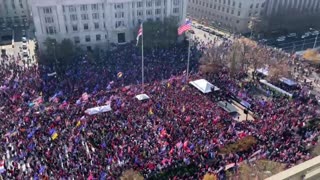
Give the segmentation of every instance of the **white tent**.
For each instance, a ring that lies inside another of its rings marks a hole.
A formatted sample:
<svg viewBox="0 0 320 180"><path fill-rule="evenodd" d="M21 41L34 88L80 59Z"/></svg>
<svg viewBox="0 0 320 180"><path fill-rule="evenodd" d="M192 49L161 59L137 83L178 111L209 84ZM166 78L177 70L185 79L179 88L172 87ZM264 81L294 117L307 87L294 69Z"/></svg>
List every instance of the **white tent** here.
<svg viewBox="0 0 320 180"><path fill-rule="evenodd" d="M294 86L298 84L294 81L290 79L283 77L279 79L280 81L288 85L289 86Z"/></svg>
<svg viewBox="0 0 320 180"><path fill-rule="evenodd" d="M113 110L111 109L111 105L109 103L108 105L95 107L94 108L90 108L85 111L86 114L92 115L106 112Z"/></svg>
<svg viewBox="0 0 320 180"><path fill-rule="evenodd" d="M138 94L140 95L136 95L135 98L136 98L140 101L147 100L145 99L150 99L150 97L148 95L144 94Z"/></svg>
<svg viewBox="0 0 320 180"><path fill-rule="evenodd" d="M269 74L269 70L268 67L264 67L266 68L261 68L256 70L257 72L262 74L266 76L270 75Z"/></svg>
<svg viewBox="0 0 320 180"><path fill-rule="evenodd" d="M215 91L221 90L220 89L209 82L207 80L203 79L198 79L200 80L191 81L190 84L197 88L199 90L203 93L208 93L212 92L212 88Z"/></svg>

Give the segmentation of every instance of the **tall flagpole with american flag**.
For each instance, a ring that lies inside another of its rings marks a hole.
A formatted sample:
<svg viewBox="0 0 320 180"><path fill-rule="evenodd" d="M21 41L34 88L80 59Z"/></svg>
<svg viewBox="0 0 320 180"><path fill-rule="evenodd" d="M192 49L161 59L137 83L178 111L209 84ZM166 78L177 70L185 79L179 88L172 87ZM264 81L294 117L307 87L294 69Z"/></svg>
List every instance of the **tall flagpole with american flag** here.
<svg viewBox="0 0 320 180"><path fill-rule="evenodd" d="M191 31L191 23L192 23L190 19L186 19L185 23L181 25L178 29L178 35L182 35L184 33L189 31L190 29ZM190 32L189 37L188 55L187 66L186 77L188 81L189 73L189 66L190 62L191 46L191 40L192 40L191 36L192 36Z"/></svg>
<svg viewBox="0 0 320 180"><path fill-rule="evenodd" d="M142 22L138 31L137 40L137 44L138 46L140 35L142 38L141 37L142 41L142 45L141 50L142 48L141 52L142 50L142 88L144 85L144 50L143 35L143 24Z"/></svg>

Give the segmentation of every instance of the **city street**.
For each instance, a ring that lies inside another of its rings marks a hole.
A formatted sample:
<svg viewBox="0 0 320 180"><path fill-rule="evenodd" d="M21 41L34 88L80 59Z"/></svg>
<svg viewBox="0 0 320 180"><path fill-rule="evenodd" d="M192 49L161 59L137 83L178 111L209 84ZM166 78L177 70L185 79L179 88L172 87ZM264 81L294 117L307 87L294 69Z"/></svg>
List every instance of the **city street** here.
<svg viewBox="0 0 320 180"><path fill-rule="evenodd" d="M24 58L22 57L23 55L23 51L27 52L28 56L28 59L30 59L30 62L31 64L36 62L35 57L35 51L34 53L35 48L35 44L34 37L32 31L33 30L27 29L29 30L25 30L25 28L14 28L16 29L10 31L10 33L8 33L8 30L6 30L6 35L9 34L10 34L13 39L13 42L12 40L8 41L6 41L0 45L0 49L6 51L6 55L16 57L21 56L21 60L22 59L27 59L26 57ZM22 34L25 34L25 36L27 40L25 44L26 44L26 48L27 49L23 50L23 45L22 38L24 35ZM23 65L23 62L19 62L19 64ZM1 33L2 36L5 33Z"/></svg>

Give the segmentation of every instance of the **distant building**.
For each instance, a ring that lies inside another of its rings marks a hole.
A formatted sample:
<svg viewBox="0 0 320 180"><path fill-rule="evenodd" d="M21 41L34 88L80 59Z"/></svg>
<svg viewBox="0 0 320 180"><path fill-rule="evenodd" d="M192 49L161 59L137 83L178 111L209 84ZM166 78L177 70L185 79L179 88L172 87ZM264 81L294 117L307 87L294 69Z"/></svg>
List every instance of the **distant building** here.
<svg viewBox="0 0 320 180"><path fill-rule="evenodd" d="M250 31L249 26L250 22L253 17L257 18L263 15L265 11L266 7L266 0L188 0L188 4L187 15L191 17L208 25L211 25L217 28L231 32L245 33Z"/></svg>
<svg viewBox="0 0 320 180"><path fill-rule="evenodd" d="M269 29L281 29L290 30L303 30L307 29L311 26L320 26L320 20L319 22L320 14L320 0L267 0L266 13L266 17L268 24Z"/></svg>
<svg viewBox="0 0 320 180"><path fill-rule="evenodd" d="M135 33L140 23L149 19L157 20L162 20L164 17L175 16L182 21L185 19L186 13L187 2L183 0L83 0L79 1L71 0L30 0L30 4L32 9L33 19L36 31L36 37L39 43L40 50L43 48L43 43L48 37L56 39L58 42L66 38L71 39L76 45L88 50L90 50L98 46L106 47L110 43L120 44L129 42L135 39L136 35Z"/></svg>
<svg viewBox="0 0 320 180"><path fill-rule="evenodd" d="M28 0L0 0L0 29L9 27L12 28L12 27L29 26L30 20L30 13L28 5Z"/></svg>

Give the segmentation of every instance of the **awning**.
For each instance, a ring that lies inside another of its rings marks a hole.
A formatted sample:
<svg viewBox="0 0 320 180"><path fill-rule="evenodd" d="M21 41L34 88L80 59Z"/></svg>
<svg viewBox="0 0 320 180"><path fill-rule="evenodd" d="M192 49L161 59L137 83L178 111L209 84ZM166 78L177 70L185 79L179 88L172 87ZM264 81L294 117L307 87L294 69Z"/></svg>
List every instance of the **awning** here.
<svg viewBox="0 0 320 180"><path fill-rule="evenodd" d="M280 78L279 80L289 86L294 86L298 84L294 81L284 77Z"/></svg>
<svg viewBox="0 0 320 180"><path fill-rule="evenodd" d="M135 98L136 98L140 101L147 100L145 99L150 99L150 97L148 95L144 94L138 94L140 95L136 95Z"/></svg>
<svg viewBox="0 0 320 180"><path fill-rule="evenodd" d="M262 74L266 76L270 75L269 74L269 70L266 66L266 68L261 68L256 70L257 72Z"/></svg>
<svg viewBox="0 0 320 180"><path fill-rule="evenodd" d="M237 110L233 105L226 101L219 101L218 104L218 106L222 108L227 112L230 114L232 113L236 113L237 111Z"/></svg>
<svg viewBox="0 0 320 180"><path fill-rule="evenodd" d="M112 111L110 103L109 105L101 106L96 107L87 109L85 112L86 114L91 115L98 114L106 112Z"/></svg>
<svg viewBox="0 0 320 180"><path fill-rule="evenodd" d="M261 83L264 84L269 87L277 91L290 97L292 97L292 94L287 92L280 88L273 85L274 84L269 83L265 80L260 80Z"/></svg>
<svg viewBox="0 0 320 180"><path fill-rule="evenodd" d="M199 90L203 93L209 93L213 91L211 90L216 91L220 90L220 89L209 82L207 80L203 79L198 79L200 80L191 81L190 84L197 88Z"/></svg>

